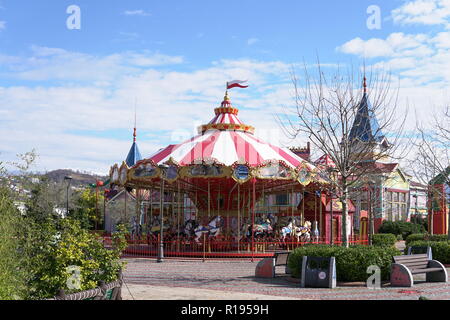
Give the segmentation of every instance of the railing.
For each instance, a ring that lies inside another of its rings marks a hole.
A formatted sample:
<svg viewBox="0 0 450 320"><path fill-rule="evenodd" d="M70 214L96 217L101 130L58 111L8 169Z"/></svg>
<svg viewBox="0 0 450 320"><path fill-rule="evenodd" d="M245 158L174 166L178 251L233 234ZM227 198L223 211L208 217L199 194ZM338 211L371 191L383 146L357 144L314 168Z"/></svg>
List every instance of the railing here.
<svg viewBox="0 0 450 320"><path fill-rule="evenodd" d="M260 258L272 256L275 251L289 251L302 246L314 244L318 245L325 244L330 244L329 240L322 238L317 238L310 241L299 241L295 238L284 241L280 239L268 238L261 239L255 238L252 243L251 239L238 240L233 238L221 237L217 239L208 237L203 237L197 240L181 238L164 239L163 243L163 257L206 258ZM124 250L124 255L138 257L158 257L159 252L161 245L160 239L156 237L143 237L139 239L128 239L128 247ZM351 236L347 242L351 245L367 245L369 241L365 238L361 238L358 236ZM111 245L111 237L104 237L104 242L106 246ZM342 245L342 241L335 239L332 244L338 246Z"/></svg>

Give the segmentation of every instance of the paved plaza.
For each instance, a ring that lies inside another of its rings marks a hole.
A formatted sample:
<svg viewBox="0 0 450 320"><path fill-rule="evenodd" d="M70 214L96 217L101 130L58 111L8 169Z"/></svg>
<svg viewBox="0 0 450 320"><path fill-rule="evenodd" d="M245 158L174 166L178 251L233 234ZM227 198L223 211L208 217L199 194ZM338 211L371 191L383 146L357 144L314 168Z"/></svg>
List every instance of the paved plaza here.
<svg viewBox="0 0 450 320"><path fill-rule="evenodd" d="M423 283L423 278L417 277L417 282L413 288L393 288L385 286L378 290L371 290L361 285L340 285L335 289L324 289L302 288L286 276L281 276L274 279L259 279L254 277L255 268L258 262L243 261L209 260L203 262L199 260L187 260L167 259L162 263L157 263L155 259L129 258L124 259L127 263L124 274L125 285L122 290L124 299L167 300L175 299L184 300L257 300L292 299L311 300L369 300L374 299L417 300L421 297L425 297L431 300L438 299L450 300L450 283Z"/></svg>

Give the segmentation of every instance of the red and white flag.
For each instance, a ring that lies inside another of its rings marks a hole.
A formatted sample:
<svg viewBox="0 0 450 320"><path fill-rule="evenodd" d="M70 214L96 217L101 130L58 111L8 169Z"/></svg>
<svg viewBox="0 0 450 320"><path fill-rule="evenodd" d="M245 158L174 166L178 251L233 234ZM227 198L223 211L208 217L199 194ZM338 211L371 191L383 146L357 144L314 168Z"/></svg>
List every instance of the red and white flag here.
<svg viewBox="0 0 450 320"><path fill-rule="evenodd" d="M237 87L242 88L246 88L248 87L247 82L247 80L243 81L239 80L233 80L235 81L227 82L227 89L229 89Z"/></svg>

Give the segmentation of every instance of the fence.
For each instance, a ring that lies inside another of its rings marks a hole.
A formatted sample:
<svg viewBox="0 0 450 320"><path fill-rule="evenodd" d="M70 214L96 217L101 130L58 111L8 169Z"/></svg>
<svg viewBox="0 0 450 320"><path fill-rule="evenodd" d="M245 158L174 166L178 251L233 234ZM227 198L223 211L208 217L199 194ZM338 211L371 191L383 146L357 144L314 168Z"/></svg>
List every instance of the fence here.
<svg viewBox="0 0 450 320"><path fill-rule="evenodd" d="M295 238L284 241L277 239L273 239L267 238L263 239L245 240L237 241L237 239L223 237L218 239L203 237L198 241L181 237L162 241L163 249L163 257L201 258L205 259L212 258L261 258L273 256L274 252L281 251L289 251L301 246L313 244L330 244L330 242L323 238L318 238L311 241L299 241ZM128 247L124 250L124 255L136 257L157 257L161 246L161 242L159 238L151 237L145 237L138 239L128 239ZM348 241L350 245L368 245L368 239L357 236L351 236ZM104 237L104 242L106 246L111 245L111 237ZM334 240L333 245L342 245L342 241Z"/></svg>
<svg viewBox="0 0 450 320"><path fill-rule="evenodd" d="M121 291L123 282L121 273L119 280L106 284L103 282L99 282L99 287L92 289L70 294L66 294L64 290L60 289L57 295L53 298L46 300L122 300Z"/></svg>

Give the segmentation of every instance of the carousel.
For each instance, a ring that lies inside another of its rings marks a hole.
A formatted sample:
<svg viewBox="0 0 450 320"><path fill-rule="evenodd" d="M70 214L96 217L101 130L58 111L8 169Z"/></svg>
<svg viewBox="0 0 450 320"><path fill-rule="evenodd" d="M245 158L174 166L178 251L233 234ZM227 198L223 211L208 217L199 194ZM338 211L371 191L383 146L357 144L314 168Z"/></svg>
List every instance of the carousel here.
<svg viewBox="0 0 450 320"><path fill-rule="evenodd" d="M131 242L149 255L156 254L160 259L164 256L233 256L270 254L270 251L284 249L312 241L317 234L317 222L305 220L305 209L300 200L305 198L305 193L315 193L326 188L327 178L321 175L315 166L286 148L279 147L261 140L254 135L255 128L245 123L238 118L239 110L231 104L227 88L224 99L220 106L214 109L214 116L210 122L198 127L198 135L177 145L170 145L129 167L126 162L112 166L110 172L111 184L129 191L133 190L136 200L136 211L132 221ZM291 199L291 206L286 208L282 217L269 206L270 195L287 194Z"/></svg>

